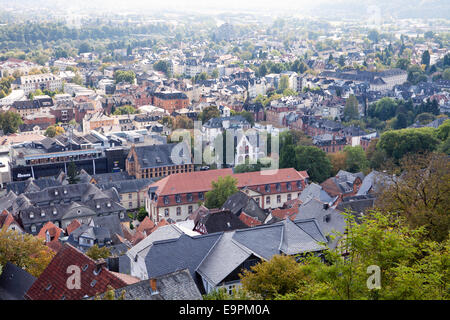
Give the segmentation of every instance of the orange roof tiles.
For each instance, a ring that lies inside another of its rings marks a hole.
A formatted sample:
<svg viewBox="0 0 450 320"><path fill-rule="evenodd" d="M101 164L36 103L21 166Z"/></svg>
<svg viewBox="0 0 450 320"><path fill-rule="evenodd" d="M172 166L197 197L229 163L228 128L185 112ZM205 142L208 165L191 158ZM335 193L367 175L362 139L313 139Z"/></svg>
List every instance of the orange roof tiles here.
<svg viewBox="0 0 450 320"><path fill-rule="evenodd" d="M127 274L119 273L111 271L111 273L125 282L129 285L136 283L140 281L140 279Z"/></svg>
<svg viewBox="0 0 450 320"><path fill-rule="evenodd" d="M232 169L223 169L203 171L197 171L185 173L173 174L166 177L154 183L151 187L158 187L158 196L185 193L203 192L211 189L211 182L217 180L218 178L230 175L237 179L237 185L239 189L246 186L252 186L270 184L276 182L288 182L308 178L306 171L298 171L293 168L284 168L286 169L271 170L234 174Z"/></svg>
<svg viewBox="0 0 450 320"><path fill-rule="evenodd" d="M66 230L68 235L70 235L74 230L78 229L81 225L81 223L76 219L74 220L68 225L67 224Z"/></svg>
<svg viewBox="0 0 450 320"><path fill-rule="evenodd" d="M151 219L147 216L146 216L136 229L136 230L140 232L145 232L148 236L151 232L151 231L155 226L154 222L150 220Z"/></svg>

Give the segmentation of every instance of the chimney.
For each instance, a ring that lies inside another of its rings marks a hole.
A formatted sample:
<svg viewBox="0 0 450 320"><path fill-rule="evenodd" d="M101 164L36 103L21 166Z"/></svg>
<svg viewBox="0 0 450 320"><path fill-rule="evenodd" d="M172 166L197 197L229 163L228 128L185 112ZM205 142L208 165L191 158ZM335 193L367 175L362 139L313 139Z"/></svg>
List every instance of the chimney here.
<svg viewBox="0 0 450 320"><path fill-rule="evenodd" d="M326 210L329 208L329 204L328 203L324 203L323 205L323 209Z"/></svg>
<svg viewBox="0 0 450 320"><path fill-rule="evenodd" d="M95 270L97 274L101 271L102 268L106 268L107 267L107 263L105 259L102 258L95 261L96 268Z"/></svg>
<svg viewBox="0 0 450 320"><path fill-rule="evenodd" d="M155 278L151 278L153 279L150 279L150 283L151 295L155 295L159 294L158 290L157 289L157 280Z"/></svg>

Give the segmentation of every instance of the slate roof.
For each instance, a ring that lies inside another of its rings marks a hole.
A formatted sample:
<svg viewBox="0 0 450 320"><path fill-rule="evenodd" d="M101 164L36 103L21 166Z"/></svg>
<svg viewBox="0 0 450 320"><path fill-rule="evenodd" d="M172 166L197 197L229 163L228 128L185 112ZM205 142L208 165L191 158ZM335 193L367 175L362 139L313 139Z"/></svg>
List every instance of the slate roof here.
<svg viewBox="0 0 450 320"><path fill-rule="evenodd" d="M121 171L121 172L110 173L96 174L91 177L95 180L96 184L103 184L115 182L119 181L135 179L135 177L131 176L125 171Z"/></svg>
<svg viewBox="0 0 450 320"><path fill-rule="evenodd" d="M298 199L303 203L305 203L311 199L316 199L328 203L333 201L334 199L327 194L325 190L319 185L315 183L312 183L307 186L304 189L301 193Z"/></svg>
<svg viewBox="0 0 450 320"><path fill-rule="evenodd" d="M296 254L304 252L320 251L326 248L318 242L327 242L315 219L304 219L293 222L288 219L282 222L234 231L226 233L222 232L192 237L184 234L177 239L155 242L145 257L145 262L149 278L156 277L167 272L187 268L201 289L202 285L196 277L196 272L215 283L219 283L231 272L252 254L257 257L268 260L274 255L283 253L288 254Z"/></svg>
<svg viewBox="0 0 450 320"><path fill-rule="evenodd" d="M387 186L390 182L387 175L383 173L373 170L362 180L362 183L356 195L365 195L369 193L370 192L376 192L380 191L380 189Z"/></svg>
<svg viewBox="0 0 450 320"><path fill-rule="evenodd" d="M238 229L243 229L247 227L237 216L230 211L226 210L210 213L202 218L197 222L205 226L207 233L211 233L223 231L230 231Z"/></svg>
<svg viewBox="0 0 450 320"><path fill-rule="evenodd" d="M191 156L188 150L190 150L186 143L182 142L178 143L155 145L151 145L135 147L135 152L136 152L141 169L159 167L175 165L186 164L192 164ZM173 157L180 157L177 159Z"/></svg>
<svg viewBox="0 0 450 320"><path fill-rule="evenodd" d="M101 228L104 228L108 230L112 237L115 233L116 234L122 237L124 236L123 231L121 227L121 222L118 216L116 215L111 215L107 216L96 216L91 219L90 225Z"/></svg>
<svg viewBox="0 0 450 320"><path fill-rule="evenodd" d="M59 186L62 184L54 178L42 178L36 179L30 178L24 181L17 181L11 182L7 184L7 191L13 191L15 194L19 195L26 192L40 191L41 190L50 187Z"/></svg>
<svg viewBox="0 0 450 320"><path fill-rule="evenodd" d="M217 285L232 272L248 258L252 255L252 252L237 242L232 240L234 233L230 232L224 232L214 247L197 268L197 272L203 277L207 279L210 284ZM221 260L220 264L216 263Z"/></svg>
<svg viewBox="0 0 450 320"><path fill-rule="evenodd" d="M266 213L263 209L259 207L255 200L247 195L243 191L239 191L228 197L228 198L223 205L222 208L223 209L231 211L234 215L239 216L243 211L247 215L251 217L256 219L262 223L264 222L267 217L268 213Z"/></svg>
<svg viewBox="0 0 450 320"><path fill-rule="evenodd" d="M154 242L162 240L178 238L183 232L178 228L174 225L169 225L160 227L155 230L149 235L144 239L130 249L126 254L133 260L136 256L138 254L146 255Z"/></svg>
<svg viewBox="0 0 450 320"><path fill-rule="evenodd" d="M242 116L231 116L229 117L220 117L212 118L206 122L203 126L203 127L208 128L221 128L223 127L223 123L224 121L228 121L230 122L230 126L237 126L239 127L250 126L249 122Z"/></svg>
<svg viewBox="0 0 450 320"><path fill-rule="evenodd" d="M311 199L310 201L301 205L298 210L299 212L296 217L295 221L303 219L316 219L321 231L327 236L333 234L337 234L335 232L344 233L346 224L345 217L341 212L330 207L329 205L315 199ZM332 241L326 241L330 247L334 248L336 245L338 240L337 238Z"/></svg>
<svg viewBox="0 0 450 320"><path fill-rule="evenodd" d="M0 300L24 300L24 296L25 294L36 280L37 279L26 271L9 262L6 262L0 275Z"/></svg>
<svg viewBox="0 0 450 320"><path fill-rule="evenodd" d="M183 269L154 278L156 281L156 287L157 291L153 291L149 280L145 280L119 289L115 290L115 297L119 298L124 291L124 300L201 300L202 297L191 275L188 270Z"/></svg>
<svg viewBox="0 0 450 320"><path fill-rule="evenodd" d="M348 197L343 198L336 208L341 211L348 211L355 214L359 216L363 215L366 211L374 207L375 200L376 200L375 196L371 194L365 195L359 195Z"/></svg>
<svg viewBox="0 0 450 320"><path fill-rule="evenodd" d="M69 244L65 244L53 259L37 280L33 284L27 292L25 298L32 300L79 300L86 296L94 296L98 293L102 293L106 291L109 284L116 289L126 286L126 283L104 267L97 268L96 262ZM77 266L81 272L81 288L76 290L68 288L66 282L70 275L67 272L69 266Z"/></svg>
<svg viewBox="0 0 450 320"><path fill-rule="evenodd" d="M151 179L145 178L141 178L143 179L137 179L117 181L105 183L99 183L98 186L103 190L107 190L113 188L113 187L117 190L119 194L124 193L129 193L138 192L151 185L151 184L155 182Z"/></svg>

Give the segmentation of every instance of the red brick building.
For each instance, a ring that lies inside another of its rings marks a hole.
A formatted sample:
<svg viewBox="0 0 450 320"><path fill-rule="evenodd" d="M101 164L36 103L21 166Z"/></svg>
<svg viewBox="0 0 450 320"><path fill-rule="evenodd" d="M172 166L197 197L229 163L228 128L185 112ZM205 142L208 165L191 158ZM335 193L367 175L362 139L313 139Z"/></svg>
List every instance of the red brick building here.
<svg viewBox="0 0 450 320"><path fill-rule="evenodd" d="M189 105L189 100L186 94L179 92L168 92L160 91L162 92L157 92L153 94L153 105L164 109L171 113L175 111L180 109L185 108Z"/></svg>

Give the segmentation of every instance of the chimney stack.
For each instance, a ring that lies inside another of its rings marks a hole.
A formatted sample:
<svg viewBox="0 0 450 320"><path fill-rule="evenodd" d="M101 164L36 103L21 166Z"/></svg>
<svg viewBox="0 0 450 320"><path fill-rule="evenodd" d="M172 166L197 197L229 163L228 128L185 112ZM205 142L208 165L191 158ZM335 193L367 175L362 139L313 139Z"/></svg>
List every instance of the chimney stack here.
<svg viewBox="0 0 450 320"><path fill-rule="evenodd" d="M97 273L100 272L103 267L106 268L107 266L107 264L105 259L102 258L95 261L96 268L96 271Z"/></svg>
<svg viewBox="0 0 450 320"><path fill-rule="evenodd" d="M159 293L157 289L157 280L155 278L151 278L153 279L150 279L150 283L151 295L155 295Z"/></svg>

